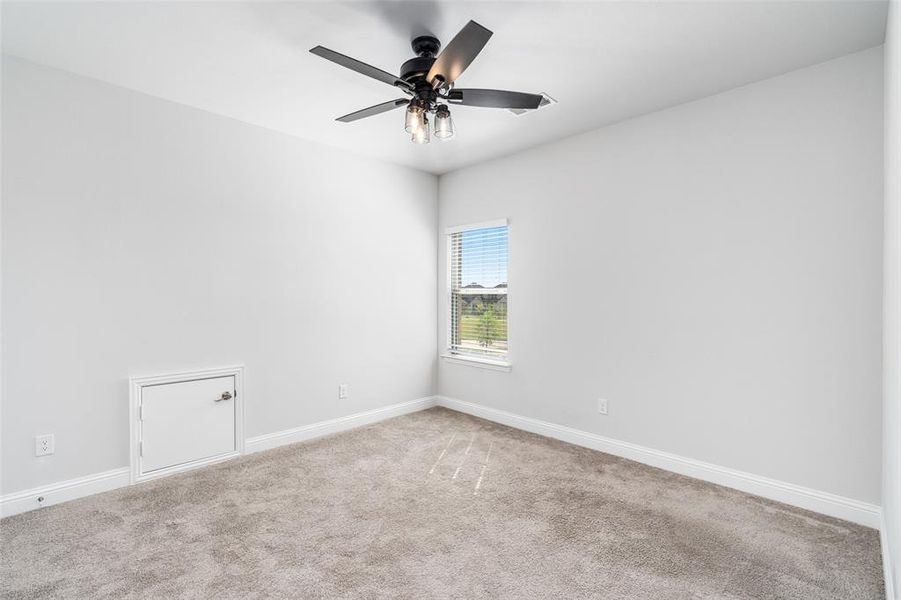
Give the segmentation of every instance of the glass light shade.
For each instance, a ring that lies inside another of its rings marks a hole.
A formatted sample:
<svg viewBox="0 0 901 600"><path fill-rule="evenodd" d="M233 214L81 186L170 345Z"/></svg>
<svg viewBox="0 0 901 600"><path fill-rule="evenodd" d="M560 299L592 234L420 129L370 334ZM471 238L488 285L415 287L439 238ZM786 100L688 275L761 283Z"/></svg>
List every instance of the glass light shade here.
<svg viewBox="0 0 901 600"><path fill-rule="evenodd" d="M412 136L412 142L418 144L428 144L430 141L430 131L428 117L423 113L421 117L421 125L418 127L413 129Z"/></svg>
<svg viewBox="0 0 901 600"><path fill-rule="evenodd" d="M425 112L415 99L409 103L408 110L405 111L405 131L412 134L414 131L422 126L423 120Z"/></svg>
<svg viewBox="0 0 901 600"><path fill-rule="evenodd" d="M453 120L449 111L450 110L439 110L435 117L434 132L435 137L442 139L451 139L454 135L454 129Z"/></svg>

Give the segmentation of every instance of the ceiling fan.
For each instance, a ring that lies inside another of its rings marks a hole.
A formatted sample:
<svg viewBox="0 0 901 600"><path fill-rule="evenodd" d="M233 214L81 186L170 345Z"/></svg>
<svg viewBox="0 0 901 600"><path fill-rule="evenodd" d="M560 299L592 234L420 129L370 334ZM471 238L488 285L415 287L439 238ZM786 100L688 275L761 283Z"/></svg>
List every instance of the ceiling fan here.
<svg viewBox="0 0 901 600"><path fill-rule="evenodd" d="M455 134L449 104L512 109L536 109L545 102L544 95L489 89L454 89L454 82L472 62L490 39L492 32L474 21L469 21L439 54L440 41L432 36L418 36L410 44L416 56L402 64L399 77L375 67L321 46L313 47L310 52L349 69L398 88L407 96L365 108L337 118L340 122L351 122L406 106L405 131L411 134L413 143L430 143L429 113L434 114L434 135L440 139L449 139Z"/></svg>

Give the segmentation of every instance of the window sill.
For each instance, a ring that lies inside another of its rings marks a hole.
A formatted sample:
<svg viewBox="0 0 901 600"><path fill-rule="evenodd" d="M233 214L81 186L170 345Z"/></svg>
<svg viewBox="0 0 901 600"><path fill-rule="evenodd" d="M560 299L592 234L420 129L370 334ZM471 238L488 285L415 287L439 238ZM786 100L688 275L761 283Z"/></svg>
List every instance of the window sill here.
<svg viewBox="0 0 901 600"><path fill-rule="evenodd" d="M450 363L491 370L507 372L511 372L512 366L510 363L501 361L482 358L457 354L442 354L441 358Z"/></svg>

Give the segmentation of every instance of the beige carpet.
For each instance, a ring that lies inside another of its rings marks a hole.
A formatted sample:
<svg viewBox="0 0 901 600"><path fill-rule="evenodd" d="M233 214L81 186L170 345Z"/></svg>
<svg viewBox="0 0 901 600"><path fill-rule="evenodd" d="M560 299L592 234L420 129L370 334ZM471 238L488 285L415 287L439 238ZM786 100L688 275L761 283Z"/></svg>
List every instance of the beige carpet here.
<svg viewBox="0 0 901 600"><path fill-rule="evenodd" d="M5 598L404 598L805 599L861 600L883 598L879 539L876 531L444 410L433 409L331 437L254 455L217 466L8 518L0 522L0 590Z"/></svg>

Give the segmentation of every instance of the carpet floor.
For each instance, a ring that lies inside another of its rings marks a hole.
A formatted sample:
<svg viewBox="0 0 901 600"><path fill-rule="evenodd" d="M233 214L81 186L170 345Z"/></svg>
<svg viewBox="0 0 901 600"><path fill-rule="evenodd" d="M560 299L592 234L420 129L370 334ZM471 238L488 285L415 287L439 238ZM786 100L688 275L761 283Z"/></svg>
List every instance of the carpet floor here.
<svg viewBox="0 0 901 600"><path fill-rule="evenodd" d="M745 599L864 600L883 598L879 536L876 531L586 449L551 440L436 407L334 436L248 456L215 466L10 517L0 521L0 592L4 598L263 598Z"/></svg>

